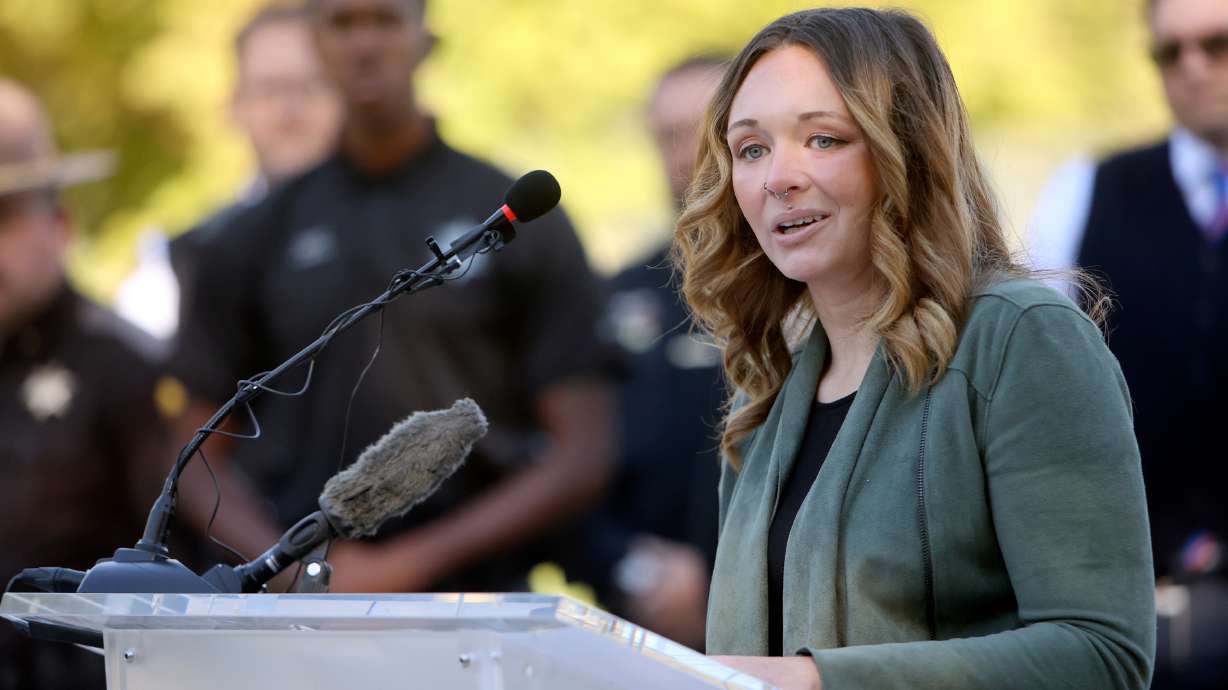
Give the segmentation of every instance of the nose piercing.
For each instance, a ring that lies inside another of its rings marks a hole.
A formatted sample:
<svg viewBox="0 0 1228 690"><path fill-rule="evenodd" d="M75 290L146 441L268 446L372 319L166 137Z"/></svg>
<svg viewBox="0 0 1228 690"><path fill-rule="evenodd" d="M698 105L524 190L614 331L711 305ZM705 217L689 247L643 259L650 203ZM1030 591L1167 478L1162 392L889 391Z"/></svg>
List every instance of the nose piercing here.
<svg viewBox="0 0 1228 690"><path fill-rule="evenodd" d="M777 192L767 187L766 183L763 184L763 189L770 194L779 201L785 201L788 197L791 192L791 189L787 189L783 192Z"/></svg>

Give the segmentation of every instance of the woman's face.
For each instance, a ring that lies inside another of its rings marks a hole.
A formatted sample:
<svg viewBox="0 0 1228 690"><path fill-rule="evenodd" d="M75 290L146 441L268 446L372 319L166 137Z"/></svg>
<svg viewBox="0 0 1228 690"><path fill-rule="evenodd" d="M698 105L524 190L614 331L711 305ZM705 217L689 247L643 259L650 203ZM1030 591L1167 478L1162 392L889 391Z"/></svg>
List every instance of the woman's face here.
<svg viewBox="0 0 1228 690"><path fill-rule="evenodd" d="M819 295L827 289L849 288L868 280L872 274L869 243L870 213L880 194L875 167L860 129L854 122L824 63L807 48L787 45L764 55L751 69L732 101L727 141L733 159L732 182L737 202L767 257L788 278L807 283L812 294Z"/></svg>

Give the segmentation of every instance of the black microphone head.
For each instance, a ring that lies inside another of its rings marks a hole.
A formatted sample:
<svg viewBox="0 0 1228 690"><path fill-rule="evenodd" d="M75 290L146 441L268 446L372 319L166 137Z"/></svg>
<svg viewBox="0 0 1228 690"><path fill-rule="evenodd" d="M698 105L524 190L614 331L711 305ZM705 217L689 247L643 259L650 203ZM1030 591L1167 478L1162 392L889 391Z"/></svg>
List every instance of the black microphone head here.
<svg viewBox="0 0 1228 690"><path fill-rule="evenodd" d="M505 195L505 203L515 215L518 222L526 222L534 220L557 206L561 197L561 189L555 177L549 172L542 170L535 170L524 175L514 182Z"/></svg>
<svg viewBox="0 0 1228 690"><path fill-rule="evenodd" d="M471 399L462 399L446 410L415 413L397 424L378 441L363 451L353 465L331 478L326 484L318 502L329 522L340 536L348 538L374 535L382 523L391 518L403 515L412 507L428 497L462 464L474 445L487 431L487 422L480 408Z"/></svg>

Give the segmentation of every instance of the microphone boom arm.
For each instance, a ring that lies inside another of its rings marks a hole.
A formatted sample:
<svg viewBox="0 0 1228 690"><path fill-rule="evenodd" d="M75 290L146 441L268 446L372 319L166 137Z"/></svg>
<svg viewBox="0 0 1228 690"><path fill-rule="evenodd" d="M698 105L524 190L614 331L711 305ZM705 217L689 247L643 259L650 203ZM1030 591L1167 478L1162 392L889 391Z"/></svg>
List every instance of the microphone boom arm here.
<svg viewBox="0 0 1228 690"><path fill-rule="evenodd" d="M516 218L505 204L484 223L453 242L446 251L442 252L432 236L426 241L434 257L420 268L398 272L388 288L376 298L353 311L339 323L329 328L312 343L274 369L242 383L235 395L218 409L181 450L157 500L151 510L142 536L135 548L150 555L150 559L168 558L169 554L166 542L176 503L178 482L182 472L203 443L240 405L246 405L263 393L268 383L318 355L335 336L347 330L368 316L381 310L391 301L404 294L412 294L443 283L447 276L460 268L464 260L476 254L499 249L515 236L511 221Z"/></svg>

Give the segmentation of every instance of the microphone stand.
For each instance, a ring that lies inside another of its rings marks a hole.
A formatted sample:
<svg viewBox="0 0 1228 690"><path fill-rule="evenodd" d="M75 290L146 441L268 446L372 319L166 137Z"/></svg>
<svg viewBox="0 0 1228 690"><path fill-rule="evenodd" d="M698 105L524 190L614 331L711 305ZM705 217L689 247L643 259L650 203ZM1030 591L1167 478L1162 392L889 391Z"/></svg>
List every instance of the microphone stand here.
<svg viewBox="0 0 1228 690"><path fill-rule="evenodd" d="M459 238L443 252L432 235L425 241L434 257L417 270L404 270L395 275L389 287L375 299L356 309L302 350L274 369L241 383L238 390L196 433L180 452L158 498L151 509L142 537L133 548L119 548L112 559L101 561L86 573L77 592L116 593L168 592L179 593L217 593L219 584L213 577L206 580L171 558L166 544L171 519L174 513L179 479L187 464L210 434L218 429L237 407L248 404L262 393L269 382L318 355L333 338L402 295L415 293L443 283L448 275L460 269L466 259L476 254L499 250L514 238L516 232L501 208L485 222Z"/></svg>

